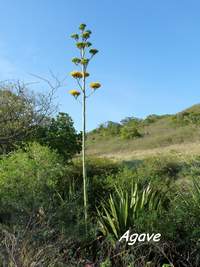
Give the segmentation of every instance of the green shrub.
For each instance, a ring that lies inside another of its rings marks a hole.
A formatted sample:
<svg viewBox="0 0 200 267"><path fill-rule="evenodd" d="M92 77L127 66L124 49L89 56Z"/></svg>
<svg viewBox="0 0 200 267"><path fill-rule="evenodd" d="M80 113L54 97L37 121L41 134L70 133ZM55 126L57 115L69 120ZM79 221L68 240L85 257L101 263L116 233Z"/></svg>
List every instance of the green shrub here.
<svg viewBox="0 0 200 267"><path fill-rule="evenodd" d="M113 121L108 121L108 122L101 124L100 124L98 128L93 130L93 131L90 132L90 134L99 134L101 136L114 136L119 135L121 126L119 123L111 122Z"/></svg>
<svg viewBox="0 0 200 267"><path fill-rule="evenodd" d="M86 162L87 170L88 195L88 201L90 205L90 210L94 212L96 209L96 205L98 205L102 197L108 197L109 193L113 190L113 181L112 179L117 172L121 169L119 164L107 159L95 158L88 158ZM72 164L67 164L65 174L58 182L58 190L64 199L68 196L68 191L64 188L71 188L73 192L78 192L75 194L82 195L82 184L83 180L82 175L82 161L79 159L77 159L72 162Z"/></svg>
<svg viewBox="0 0 200 267"><path fill-rule="evenodd" d="M162 239L167 245L168 249L166 251L168 256L176 267L176 263L179 262L186 266L199 266L200 262L199 254L200 246L199 237L200 233L199 229L200 229L200 183L199 179L195 179L189 188L181 188L177 189L171 199L171 203L170 208L163 213L159 221L157 221L157 228L160 233L162 233Z"/></svg>
<svg viewBox="0 0 200 267"><path fill-rule="evenodd" d="M173 116L168 114L162 115L151 114L149 115L143 120L143 124L146 125L148 125L158 121L159 120L165 118L171 118L169 117Z"/></svg>
<svg viewBox="0 0 200 267"><path fill-rule="evenodd" d="M92 183L92 178L95 177L104 177L105 180L108 175L115 174L120 170L121 165L112 161L108 159L98 158L87 158L86 162L87 168L87 176L89 180L88 183ZM81 187L82 181L82 160L80 159L74 159L71 164L67 164L66 167L65 175L60 182L61 183L61 187L63 187L67 184L64 183L71 181L73 185L77 188Z"/></svg>
<svg viewBox="0 0 200 267"><path fill-rule="evenodd" d="M56 153L48 148L35 143L26 146L25 151L20 149L18 151L14 152L9 155L2 158L0 162L0 190L1 214L6 212L13 216L13 220L16 215L15 212L23 213L27 215L30 215L41 208L44 209L49 208L54 199L56 192L57 180L64 175L64 170L63 164Z"/></svg>
<svg viewBox="0 0 200 267"><path fill-rule="evenodd" d="M139 185L144 186L148 185L150 182L154 186L158 187L160 189L168 188L172 185L173 187L175 181L180 177L182 177L183 173L186 172L186 165L188 173L191 166L189 166L185 163L180 161L176 156L163 156L161 157L153 157L138 161L133 161L123 162L122 166L116 174L112 174L109 179L112 180L115 185L121 186L125 188L128 188L132 182L138 182Z"/></svg>
<svg viewBox="0 0 200 267"><path fill-rule="evenodd" d="M188 125L189 124L200 125L200 113L196 111L195 112L191 111L186 111L179 113L173 116L172 119L173 123L174 123L180 126Z"/></svg>
<svg viewBox="0 0 200 267"><path fill-rule="evenodd" d="M141 183L142 183L146 184L150 182L153 184L158 186L159 188L163 186L165 187L169 187L169 186L174 184L174 181L178 179L180 176L183 169L183 163L175 156L164 156L160 157L154 157L145 159L142 163L137 166L135 170L135 176L137 176Z"/></svg>
<svg viewBox="0 0 200 267"><path fill-rule="evenodd" d="M35 217L39 219L44 219L56 229L60 231L61 230L70 236L75 235L83 236L84 228L84 223L82 219L82 212L83 212L81 200L82 193L74 188L70 178L73 173L69 166L64 164L59 155L48 147L42 146L37 143L33 143L26 146L24 150L20 149L3 158L0 162L0 222L5 224L18 225L24 225L30 218Z"/></svg>
<svg viewBox="0 0 200 267"><path fill-rule="evenodd" d="M125 126L121 128L120 134L122 139L130 139L142 137L142 135L139 131L136 126Z"/></svg>
<svg viewBox="0 0 200 267"><path fill-rule="evenodd" d="M156 115L157 114L152 114L148 116L147 116L144 121L144 124L148 124L147 125L155 122L159 120L162 116Z"/></svg>

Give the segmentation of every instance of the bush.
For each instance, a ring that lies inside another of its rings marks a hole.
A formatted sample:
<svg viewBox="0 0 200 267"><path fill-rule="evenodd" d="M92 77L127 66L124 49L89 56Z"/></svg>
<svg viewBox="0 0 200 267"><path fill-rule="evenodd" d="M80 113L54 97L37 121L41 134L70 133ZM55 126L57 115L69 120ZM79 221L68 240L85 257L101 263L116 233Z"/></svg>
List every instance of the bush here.
<svg viewBox="0 0 200 267"><path fill-rule="evenodd" d="M57 180L64 175L64 168L62 162L54 151L52 151L47 147L42 146L36 143L26 145L25 151L20 149L18 151L14 152L7 156L3 157L0 163L0 191L1 213L8 213L12 216L14 221L17 218L16 213L29 215L41 209L47 209L54 200L56 193Z"/></svg>
<svg viewBox="0 0 200 267"><path fill-rule="evenodd" d="M200 125L200 114L199 112L195 112L189 111L191 112L185 111L184 112L178 113L179 114L173 116L172 119L172 121L176 124L180 126L182 126L190 124L196 125Z"/></svg>
<svg viewBox="0 0 200 267"><path fill-rule="evenodd" d="M163 214L163 218L161 218L161 222L157 224L159 230L162 234L162 238L167 245L165 249L167 254L171 258L171 262L172 262L178 266L199 266L200 262L199 254L200 246L199 238L200 230L199 232L200 226L200 181L195 179L192 184L189 188L181 189L180 188L175 192L175 196L171 198L171 202L170 209Z"/></svg>
<svg viewBox="0 0 200 267"><path fill-rule="evenodd" d="M180 162L176 156L163 156L161 157L154 157L145 159L143 162L136 167L136 172L135 172L140 181L140 182L145 184L150 182L159 187L159 188L163 186L167 187L174 184L174 181L178 179L180 176L184 166L182 162Z"/></svg>
<svg viewBox="0 0 200 267"><path fill-rule="evenodd" d="M123 167L121 167L117 173L113 175L110 175L109 179L112 180L115 185L123 186L123 188L128 188L132 182L137 182L141 186L145 186L150 183L156 187L160 189L165 189L170 187L171 185L174 186L174 181L181 177L185 171L189 172L189 167L186 169L186 163L182 162L175 156L163 156L161 157L153 157L138 161L123 162Z"/></svg>
<svg viewBox="0 0 200 267"><path fill-rule="evenodd" d="M0 162L0 223L11 225L24 225L30 218L35 217L39 219L45 219L52 226L54 226L54 230L61 230L70 236L76 235L83 236L84 231L83 212L81 199L82 193L72 187L71 176L74 172L70 169L69 165L65 165L56 152L45 146L42 146L37 143L31 143L25 147L25 150L20 149L7 156L4 156Z"/></svg>
<svg viewBox="0 0 200 267"><path fill-rule="evenodd" d="M148 124L147 125L155 122L159 120L161 116L154 114L150 114L152 115L147 116L144 121L144 124Z"/></svg>
<svg viewBox="0 0 200 267"><path fill-rule="evenodd" d="M121 126L120 124L115 122L109 121L103 124L100 124L98 128L92 131L91 133L96 133L100 135L101 136L114 136L119 135Z"/></svg>
<svg viewBox="0 0 200 267"><path fill-rule="evenodd" d="M96 209L96 205L98 205L102 197L107 197L113 188L113 181L112 179L119 170L120 169L120 165L112 161L107 159L93 158L88 158L86 162L87 173L88 193L88 201L90 206L90 210L94 212ZM71 191L74 192L80 196L82 196L82 184L83 180L82 175L82 163L81 159L77 159L73 160L72 164L68 164L66 167L65 175L58 181L57 185L58 185L57 189L60 193L63 199L67 199L66 198L68 194L68 190L64 190L69 187Z"/></svg>
<svg viewBox="0 0 200 267"><path fill-rule="evenodd" d="M142 135L136 127L134 126L130 127L132 126L125 126L121 128L120 134L122 139L130 139L142 137Z"/></svg>

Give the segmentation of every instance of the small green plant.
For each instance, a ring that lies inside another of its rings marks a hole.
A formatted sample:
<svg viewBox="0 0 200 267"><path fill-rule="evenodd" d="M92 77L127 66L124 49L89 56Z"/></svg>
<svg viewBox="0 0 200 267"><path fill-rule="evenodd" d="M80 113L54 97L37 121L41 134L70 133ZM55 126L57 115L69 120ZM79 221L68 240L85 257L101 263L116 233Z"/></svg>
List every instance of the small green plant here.
<svg viewBox="0 0 200 267"><path fill-rule="evenodd" d="M100 264L100 267L111 267L112 266L109 258L108 257L105 261Z"/></svg>

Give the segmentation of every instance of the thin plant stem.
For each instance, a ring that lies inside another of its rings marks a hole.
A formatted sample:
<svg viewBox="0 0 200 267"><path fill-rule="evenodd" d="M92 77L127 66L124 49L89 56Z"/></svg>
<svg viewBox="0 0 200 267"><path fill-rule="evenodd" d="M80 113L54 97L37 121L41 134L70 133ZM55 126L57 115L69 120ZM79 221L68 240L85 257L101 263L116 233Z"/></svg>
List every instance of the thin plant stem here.
<svg viewBox="0 0 200 267"><path fill-rule="evenodd" d="M85 221L86 231L87 233L87 187L87 176L86 171L85 152L85 142L86 124L86 86L85 75L83 75L82 84L82 92L83 90L82 99L82 159L83 177L83 189L84 207L84 215ZM82 65L82 73L84 74L86 70L85 69L84 65ZM81 57L84 58L84 49L82 49Z"/></svg>

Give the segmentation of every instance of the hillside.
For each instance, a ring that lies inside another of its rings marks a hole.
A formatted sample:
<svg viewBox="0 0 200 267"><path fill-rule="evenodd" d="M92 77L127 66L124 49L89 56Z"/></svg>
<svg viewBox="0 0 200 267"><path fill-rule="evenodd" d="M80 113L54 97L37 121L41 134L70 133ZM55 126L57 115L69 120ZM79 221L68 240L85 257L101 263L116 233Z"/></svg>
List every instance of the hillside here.
<svg viewBox="0 0 200 267"><path fill-rule="evenodd" d="M125 160L137 158L142 158L161 153L168 153L170 152L188 154L200 154L200 103L173 115L149 115L144 119L140 119L133 117L126 118L119 123L109 122L101 125L96 129L88 133L87 144L88 153L91 155L107 157L117 159L121 159Z"/></svg>

